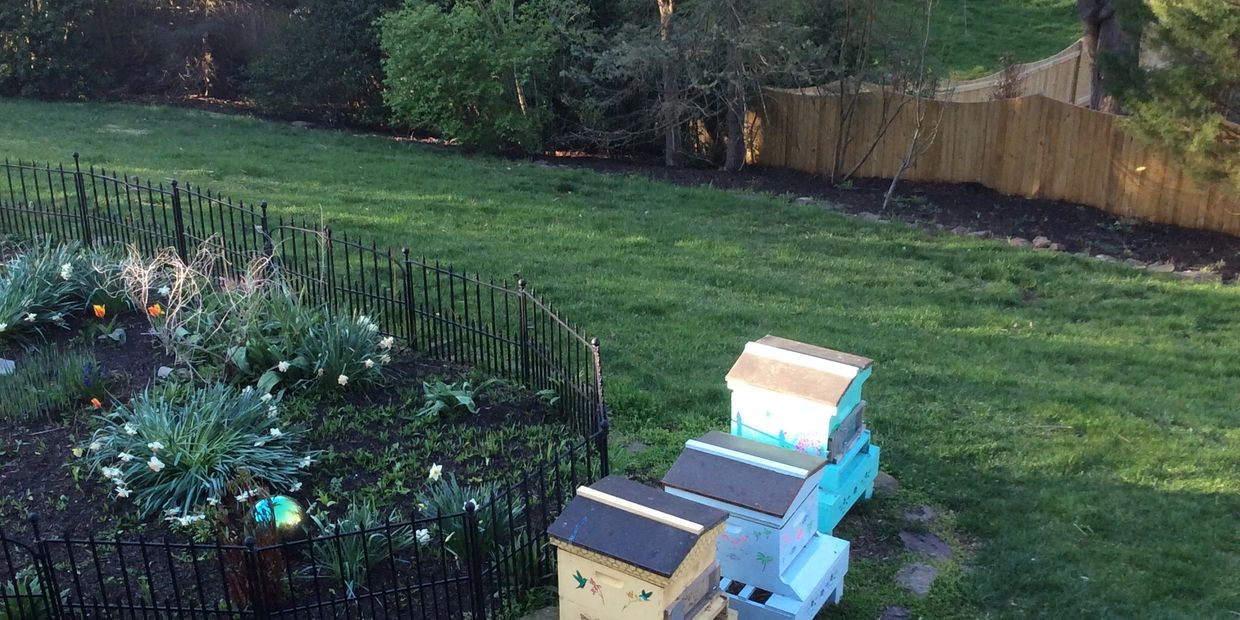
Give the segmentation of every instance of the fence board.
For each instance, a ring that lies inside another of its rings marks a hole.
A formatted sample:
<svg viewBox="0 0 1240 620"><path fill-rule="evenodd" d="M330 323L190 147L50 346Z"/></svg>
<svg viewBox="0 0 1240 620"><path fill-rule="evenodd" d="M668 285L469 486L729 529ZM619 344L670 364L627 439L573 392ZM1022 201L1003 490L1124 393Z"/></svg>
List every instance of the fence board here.
<svg viewBox="0 0 1240 620"><path fill-rule="evenodd" d="M1118 215L1183 226L1240 234L1240 194L1229 186L1204 182L1188 174L1167 151L1145 143L1124 131L1117 117L1040 96L1029 96L1016 99L970 103L926 101L928 122L944 111L935 142L904 176L910 180L937 182L975 182L1007 194L1068 201L1097 207ZM754 107L755 146L749 150L751 163L823 174L832 174L839 131L838 113L846 101L839 96L806 90L765 92L765 105ZM897 170L915 127L915 104L905 96L879 92L860 94L843 167L845 171L858 164L875 135L894 111L900 109L868 159L859 166L857 177L891 178Z"/></svg>

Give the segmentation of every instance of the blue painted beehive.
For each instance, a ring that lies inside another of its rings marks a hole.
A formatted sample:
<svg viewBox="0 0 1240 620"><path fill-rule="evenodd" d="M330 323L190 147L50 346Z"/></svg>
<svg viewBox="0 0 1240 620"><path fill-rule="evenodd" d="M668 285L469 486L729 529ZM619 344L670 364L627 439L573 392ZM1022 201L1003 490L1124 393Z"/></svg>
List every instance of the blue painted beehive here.
<svg viewBox="0 0 1240 620"><path fill-rule="evenodd" d="M717 543L717 556L722 576L721 584L740 620L787 619L809 620L826 604L840 601L848 560L849 542L817 532L819 484L827 464L825 459L718 432L712 432L687 442L684 450L663 479L666 492L729 512L727 523Z"/></svg>
<svg viewBox="0 0 1240 620"><path fill-rule="evenodd" d="M862 399L862 386L871 373L873 362L866 358L768 335L758 341L749 343L725 378L732 393L731 431L734 435L824 458L828 461L820 482L818 531L829 534L858 499L872 497L874 479L878 474L879 448L872 444L863 419L866 403Z"/></svg>

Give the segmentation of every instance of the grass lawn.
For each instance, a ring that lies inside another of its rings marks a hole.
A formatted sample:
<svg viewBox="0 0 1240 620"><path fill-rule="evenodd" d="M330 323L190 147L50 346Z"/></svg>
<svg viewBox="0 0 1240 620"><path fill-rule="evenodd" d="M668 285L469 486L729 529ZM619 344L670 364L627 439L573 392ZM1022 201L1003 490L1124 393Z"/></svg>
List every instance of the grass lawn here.
<svg viewBox="0 0 1240 620"><path fill-rule="evenodd" d="M729 409L723 377L746 341L771 333L866 355L879 361L866 393L883 467L901 481L901 490L863 505L846 518L839 535L858 540L843 606L830 617L873 619L885 605L903 604L924 617L1136 617L1233 618L1240 613L1240 286L1192 284L1060 254L1011 249L1005 244L855 220L774 197L700 189L458 154L377 137L301 129L238 117L171 109L0 100L0 155L65 162L79 149L85 161L157 179L173 175L243 198L270 200L274 211L323 218L334 227L493 275L519 273L602 340L615 433L612 449L617 470L644 477L660 477L685 439L708 429L725 428ZM956 551L926 600L896 588L892 577L907 559L897 537L905 510L928 502L945 515L931 525Z"/></svg>
<svg viewBox="0 0 1240 620"><path fill-rule="evenodd" d="M938 0L932 19L933 44L943 64L953 78L966 79L979 77L998 70L1000 56L1012 52L1020 63L1038 60L1059 52L1081 36L1081 27L1074 0ZM900 4L914 6L925 0L899 0Z"/></svg>

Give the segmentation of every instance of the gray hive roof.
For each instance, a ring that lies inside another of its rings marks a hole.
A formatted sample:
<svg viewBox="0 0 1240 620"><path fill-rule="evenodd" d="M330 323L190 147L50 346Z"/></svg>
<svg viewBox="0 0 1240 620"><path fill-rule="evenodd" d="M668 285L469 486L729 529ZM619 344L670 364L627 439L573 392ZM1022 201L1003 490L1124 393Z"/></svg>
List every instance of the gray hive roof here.
<svg viewBox="0 0 1240 620"><path fill-rule="evenodd" d="M697 543L701 536L578 495L568 504L548 530L550 537L605 555L665 577L671 577ZM702 525L704 534L729 516L725 512L636 483L619 476L609 476L592 485L591 489Z"/></svg>
<svg viewBox="0 0 1240 620"><path fill-rule="evenodd" d="M761 466L743 460L688 447L680 456L661 481L665 486L776 517L783 517L792 509L808 478L827 464L826 460L798 452L768 445L716 431L712 431L698 438L698 442L800 470L805 473L792 473Z"/></svg>
<svg viewBox="0 0 1240 620"><path fill-rule="evenodd" d="M737 360L726 376L726 380L740 382L778 393L787 394L836 407L856 379L853 372L847 376L765 356L746 351ZM871 359L769 335L753 343L855 368L859 372L873 366Z"/></svg>

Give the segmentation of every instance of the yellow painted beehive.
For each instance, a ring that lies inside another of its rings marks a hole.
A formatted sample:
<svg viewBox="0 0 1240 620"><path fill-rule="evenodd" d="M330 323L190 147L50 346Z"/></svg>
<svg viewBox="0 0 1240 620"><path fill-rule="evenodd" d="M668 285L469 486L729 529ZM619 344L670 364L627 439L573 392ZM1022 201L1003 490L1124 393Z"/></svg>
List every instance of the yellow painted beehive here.
<svg viewBox="0 0 1240 620"><path fill-rule="evenodd" d="M615 476L610 476L588 487L582 487L547 532L557 550L560 620L650 619L655 620L712 620L729 617L726 600L719 588L720 574L715 555L718 536L723 530L727 513Z"/></svg>

